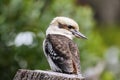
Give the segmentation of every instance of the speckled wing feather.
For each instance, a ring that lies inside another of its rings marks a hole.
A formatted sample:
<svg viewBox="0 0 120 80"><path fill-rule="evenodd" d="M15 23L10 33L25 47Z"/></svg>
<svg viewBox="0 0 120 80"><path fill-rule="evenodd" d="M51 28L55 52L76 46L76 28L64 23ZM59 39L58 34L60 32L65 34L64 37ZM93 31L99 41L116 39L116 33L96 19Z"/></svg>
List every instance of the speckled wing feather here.
<svg viewBox="0 0 120 80"><path fill-rule="evenodd" d="M78 51L76 45L72 42L73 41L67 38L67 37L55 34L50 34L52 35L48 35L45 42L45 51L48 57L49 55L50 57L54 63L59 69L55 71L59 71L65 73L76 73L76 74L80 71L78 70L79 68L80 63L79 61L79 57L77 53Z"/></svg>

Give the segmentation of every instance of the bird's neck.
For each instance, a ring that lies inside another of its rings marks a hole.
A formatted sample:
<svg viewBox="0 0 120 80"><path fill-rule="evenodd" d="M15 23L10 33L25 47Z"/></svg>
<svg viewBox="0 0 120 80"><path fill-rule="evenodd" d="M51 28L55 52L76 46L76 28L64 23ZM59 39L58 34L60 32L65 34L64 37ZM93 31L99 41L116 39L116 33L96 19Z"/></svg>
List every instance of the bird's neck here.
<svg viewBox="0 0 120 80"><path fill-rule="evenodd" d="M55 33L49 33L55 35L59 35L64 36L72 40L74 38L69 35L62 34L57 32L58 33L53 32Z"/></svg>
<svg viewBox="0 0 120 80"><path fill-rule="evenodd" d="M70 41L74 41L69 38L63 35L55 34L49 34L46 36L47 39L51 39L60 40L65 42L65 41L69 42ZM54 41L55 40L53 40L53 41Z"/></svg>

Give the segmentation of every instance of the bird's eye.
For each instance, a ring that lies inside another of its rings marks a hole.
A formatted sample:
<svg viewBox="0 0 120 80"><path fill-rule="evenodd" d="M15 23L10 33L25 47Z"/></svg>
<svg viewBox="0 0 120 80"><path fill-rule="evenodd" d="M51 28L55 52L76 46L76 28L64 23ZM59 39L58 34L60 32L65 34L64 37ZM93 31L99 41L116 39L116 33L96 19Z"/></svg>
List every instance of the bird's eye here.
<svg viewBox="0 0 120 80"><path fill-rule="evenodd" d="M68 24L68 28L71 29L74 27L70 25L69 26Z"/></svg>

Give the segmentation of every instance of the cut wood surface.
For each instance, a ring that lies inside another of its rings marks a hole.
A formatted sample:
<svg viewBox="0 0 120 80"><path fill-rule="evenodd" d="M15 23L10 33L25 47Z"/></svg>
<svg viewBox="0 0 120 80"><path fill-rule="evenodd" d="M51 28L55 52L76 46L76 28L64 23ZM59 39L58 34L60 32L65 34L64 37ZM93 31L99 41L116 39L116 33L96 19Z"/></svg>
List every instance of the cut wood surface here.
<svg viewBox="0 0 120 80"><path fill-rule="evenodd" d="M49 71L37 70L33 70L19 69L16 74L13 80L85 80L82 76L71 74L66 74L55 72Z"/></svg>

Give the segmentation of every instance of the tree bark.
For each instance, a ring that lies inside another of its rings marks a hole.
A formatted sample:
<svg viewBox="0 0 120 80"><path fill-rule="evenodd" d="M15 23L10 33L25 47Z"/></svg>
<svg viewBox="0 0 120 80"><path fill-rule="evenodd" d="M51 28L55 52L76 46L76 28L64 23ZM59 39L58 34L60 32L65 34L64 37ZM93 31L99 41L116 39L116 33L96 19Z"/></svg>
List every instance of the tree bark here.
<svg viewBox="0 0 120 80"><path fill-rule="evenodd" d="M49 71L35 70L31 70L19 69L16 74L13 80L86 80L81 76L80 76L72 74L66 74L55 72Z"/></svg>

